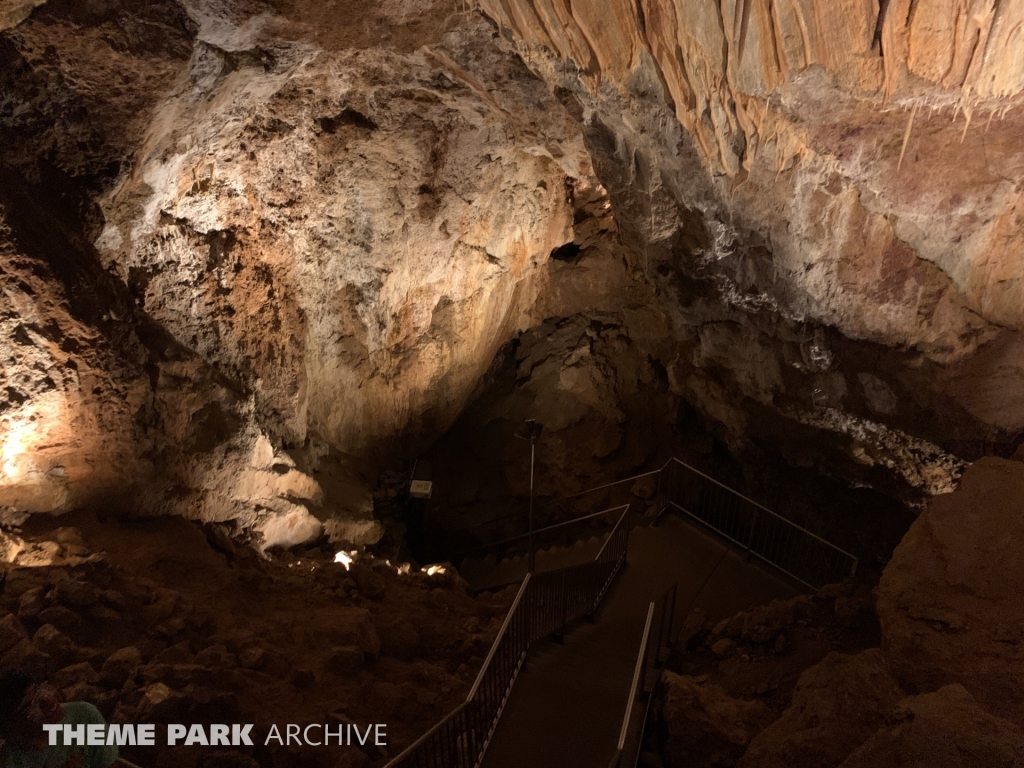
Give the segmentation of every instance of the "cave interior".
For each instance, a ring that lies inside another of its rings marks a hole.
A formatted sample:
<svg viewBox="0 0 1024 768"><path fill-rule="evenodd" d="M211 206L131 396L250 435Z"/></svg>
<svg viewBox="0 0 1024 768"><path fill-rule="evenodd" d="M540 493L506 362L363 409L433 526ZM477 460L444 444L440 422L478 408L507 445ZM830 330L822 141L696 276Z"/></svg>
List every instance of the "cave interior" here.
<svg viewBox="0 0 1024 768"><path fill-rule="evenodd" d="M135 0L0 0L0 764L79 765L38 734L84 701L100 723L156 725L155 743L119 742L116 765L149 768L571 768L1024 766L1024 22L1024 4L984 0ZM41 689L66 706L50 721L28 705ZM255 739L213 738L213 724L251 724ZM87 766L111 765L110 746L82 745Z"/></svg>

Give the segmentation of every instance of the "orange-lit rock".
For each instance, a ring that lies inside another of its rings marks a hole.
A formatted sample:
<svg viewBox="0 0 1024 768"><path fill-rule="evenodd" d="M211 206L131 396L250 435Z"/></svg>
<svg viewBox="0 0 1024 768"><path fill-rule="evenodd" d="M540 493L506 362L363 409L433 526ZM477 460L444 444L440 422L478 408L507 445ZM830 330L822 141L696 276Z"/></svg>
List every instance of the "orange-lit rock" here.
<svg viewBox="0 0 1024 768"><path fill-rule="evenodd" d="M971 465L956 493L935 498L910 529L885 570L877 592L877 608L883 635L883 649L894 675L908 691L932 691L949 684L961 684L989 713L1018 723L1024 711L1024 622L1015 585L1024 583L1024 556L1021 505L1024 500L1024 463L987 457Z"/></svg>

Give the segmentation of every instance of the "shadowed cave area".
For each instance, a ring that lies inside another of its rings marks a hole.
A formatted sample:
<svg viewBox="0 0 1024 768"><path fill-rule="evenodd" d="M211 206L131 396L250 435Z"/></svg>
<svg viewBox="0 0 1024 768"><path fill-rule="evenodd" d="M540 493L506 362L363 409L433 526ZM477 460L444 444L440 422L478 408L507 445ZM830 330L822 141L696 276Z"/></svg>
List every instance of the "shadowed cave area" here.
<svg viewBox="0 0 1024 768"><path fill-rule="evenodd" d="M560 0L0 0L0 765L226 768L510 768L1016 766L1024 761L1024 386L1024 5L987 0L568 2ZM72 742L74 726L100 726L93 744Z"/></svg>

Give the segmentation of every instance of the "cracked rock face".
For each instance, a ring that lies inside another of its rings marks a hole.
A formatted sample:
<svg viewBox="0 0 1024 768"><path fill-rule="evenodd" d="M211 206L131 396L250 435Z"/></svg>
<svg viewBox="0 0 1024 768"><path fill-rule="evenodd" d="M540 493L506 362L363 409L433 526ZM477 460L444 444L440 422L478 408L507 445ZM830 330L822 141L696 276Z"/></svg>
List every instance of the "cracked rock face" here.
<svg viewBox="0 0 1024 768"><path fill-rule="evenodd" d="M679 354L671 368L675 388L736 441L775 447L795 463L816 463L821 470L877 485L884 474L918 498L952 489L963 463L993 450L1007 456L1022 438L1022 319L1019 207L1022 167L1020 94L1024 84L1017 32L1021 10L996 3L899 1L873 6L864 3L667 2L564 3L484 0L483 7L537 73L576 103L595 165L610 194L625 244L643 255L675 318ZM845 453L849 462L822 461L778 438L781 430L802 435L804 444L832 443L826 454Z"/></svg>
<svg viewBox="0 0 1024 768"><path fill-rule="evenodd" d="M147 490L133 506L213 520L235 520L262 533L263 544L292 544L321 534L321 519L339 510L356 515L352 524L327 521L327 531L343 539L375 540L361 491L343 488L329 499L315 474L329 454L385 459L443 431L461 411L498 348L516 332L537 323L550 253L568 242L597 238L615 222L577 233L573 231L572 180L594 180L577 123L515 56L499 49L491 23L442 3L405 3L350 9L381 26L338 25L316 4L180 3L169 1L138 5L49 3L34 13L14 7L0 49L4 64L1 124L10 188L29 201L5 200L5 336L4 470L0 503L15 515L95 503L135 482ZM58 236L39 236L61 216Z"/></svg>
<svg viewBox="0 0 1024 768"><path fill-rule="evenodd" d="M302 43L264 50L257 30L249 40L227 39L211 20L201 27L187 82L153 119L155 127L137 161L134 173L101 201L107 225L98 242L102 257L131 287L141 307L221 371L252 386L265 424L288 442L301 444L310 429L339 450L359 454L390 444L414 427L443 428L456 415L499 345L525 322L538 289L538 267L569 232L562 168L544 144L565 146L570 129L551 104L552 118L529 126L509 117L545 107L543 87L505 56L485 60L491 30L480 21L444 39L454 50L425 48L410 58L384 50L327 52ZM476 57L476 75L466 72L451 56ZM483 90L482 76L490 76L488 87L507 102L504 106ZM526 147L517 133L538 132ZM570 167L579 163L579 154L561 158Z"/></svg>
<svg viewBox="0 0 1024 768"><path fill-rule="evenodd" d="M861 5L666 3L483 2L482 12L439 0L335 4L249 0L148 0L138 3L0 2L0 138L4 145L1 244L3 260L0 504L12 516L129 499L132 509L238 523L281 545L321 534L370 542L378 535L367 493L349 478L352 455L375 463L419 451L465 411L500 346L522 333L515 414L543 410L553 445L566 450L550 471L577 466L588 479L636 466L652 454L632 422L676 424L683 401L695 407L707 429L737 454L767 455L914 503L954 487L967 462L987 453L1009 454L1024 434L1024 356L1017 206L1021 174L1015 8L972 8L964 27L925 23L961 8L893 2L881 24Z"/></svg>
<svg viewBox="0 0 1024 768"><path fill-rule="evenodd" d="M1018 723L1024 710L1024 627L1018 601L1010 599L1006 584L1019 584L1024 563L1020 543L1020 503L1024 496L1024 463L987 457L969 468L957 493L936 498L910 529L884 573L877 592L879 618L883 628L883 647L897 676L916 691L929 691L948 684L962 684L987 711Z"/></svg>

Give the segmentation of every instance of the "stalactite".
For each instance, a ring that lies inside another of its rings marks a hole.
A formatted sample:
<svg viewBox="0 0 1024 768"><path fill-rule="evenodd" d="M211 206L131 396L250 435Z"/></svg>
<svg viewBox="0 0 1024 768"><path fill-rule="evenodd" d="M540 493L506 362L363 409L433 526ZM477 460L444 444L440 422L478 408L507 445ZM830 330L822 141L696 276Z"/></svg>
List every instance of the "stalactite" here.
<svg viewBox="0 0 1024 768"><path fill-rule="evenodd" d="M904 157L912 132L913 124L918 107L916 103L912 108L905 130L900 154L897 166L897 173L901 168Z"/></svg>

